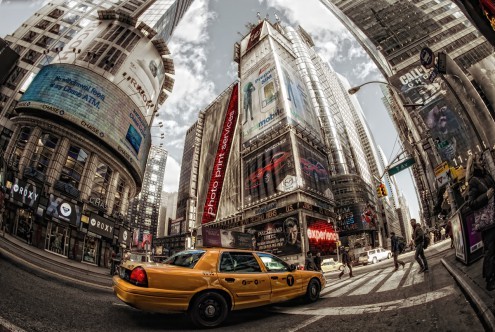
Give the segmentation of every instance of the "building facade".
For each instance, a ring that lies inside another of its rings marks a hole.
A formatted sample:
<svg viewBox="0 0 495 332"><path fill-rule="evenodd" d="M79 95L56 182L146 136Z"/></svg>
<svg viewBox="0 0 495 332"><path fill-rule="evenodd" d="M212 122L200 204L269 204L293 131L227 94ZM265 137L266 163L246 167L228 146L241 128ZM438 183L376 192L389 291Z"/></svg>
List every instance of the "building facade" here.
<svg viewBox="0 0 495 332"><path fill-rule="evenodd" d="M150 127L158 108L167 98L173 86L173 63L165 41L142 15L151 4L165 1L53 1L42 8L4 40L20 55L20 61L0 89L2 140L6 142L3 148L5 183L10 190L8 210L9 230L19 238L32 238L32 244L53 253L90 264L107 265L110 248L120 245L128 247L131 241L130 228L125 222L130 198L134 197L141 189L151 141ZM184 7L169 2L169 9L181 17ZM171 33L178 19L163 25Z"/></svg>
<svg viewBox="0 0 495 332"><path fill-rule="evenodd" d="M323 4L335 14L353 34L368 53L393 88L389 88L392 117L402 141L409 155L415 158L416 162L412 169L422 210L422 218L428 226L434 226L438 220L433 212L439 187L436 183L435 168L444 162L453 167L466 164L468 155L474 152L484 153L492 160L491 152L495 142L495 125L494 118L495 92L491 70L495 65L494 48L451 0L414 0L406 1L384 0L377 1L361 0L356 1L320 0ZM429 48L446 63L445 74L423 67L419 61L419 54L425 47ZM424 104L418 108L404 107L403 104Z"/></svg>

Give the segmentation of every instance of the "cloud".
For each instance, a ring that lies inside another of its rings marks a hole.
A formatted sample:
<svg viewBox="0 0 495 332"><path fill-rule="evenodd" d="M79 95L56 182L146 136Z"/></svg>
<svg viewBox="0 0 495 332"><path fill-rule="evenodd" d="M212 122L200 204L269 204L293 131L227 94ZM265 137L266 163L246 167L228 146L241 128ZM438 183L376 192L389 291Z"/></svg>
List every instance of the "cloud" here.
<svg viewBox="0 0 495 332"><path fill-rule="evenodd" d="M353 72L354 76L361 80L370 80L374 78L376 78L380 76L378 69L373 61L370 60L366 62L361 62L357 64L353 70Z"/></svg>
<svg viewBox="0 0 495 332"><path fill-rule="evenodd" d="M179 184L179 178L181 166L179 164L173 157L169 156L167 158L165 170L165 175L163 183L163 190L167 192L176 192Z"/></svg>

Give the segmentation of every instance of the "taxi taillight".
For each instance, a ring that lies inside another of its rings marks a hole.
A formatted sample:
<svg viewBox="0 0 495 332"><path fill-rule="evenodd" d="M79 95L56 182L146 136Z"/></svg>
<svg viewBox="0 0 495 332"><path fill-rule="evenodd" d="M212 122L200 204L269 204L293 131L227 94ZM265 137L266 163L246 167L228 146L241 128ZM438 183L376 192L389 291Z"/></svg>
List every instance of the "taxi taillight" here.
<svg viewBox="0 0 495 332"><path fill-rule="evenodd" d="M148 282L147 281L147 275L145 271L142 267L137 267L132 270L132 271L129 278L129 281L137 286L147 287Z"/></svg>

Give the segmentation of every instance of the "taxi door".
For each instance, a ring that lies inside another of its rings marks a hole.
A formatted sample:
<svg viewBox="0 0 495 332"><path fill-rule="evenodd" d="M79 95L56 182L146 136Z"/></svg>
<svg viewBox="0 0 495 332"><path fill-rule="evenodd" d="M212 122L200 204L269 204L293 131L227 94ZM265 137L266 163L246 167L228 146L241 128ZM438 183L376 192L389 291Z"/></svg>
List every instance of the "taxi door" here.
<svg viewBox="0 0 495 332"><path fill-rule="evenodd" d="M233 304L236 309L242 309L264 305L270 303L271 286L269 277L261 268L257 260L251 252L247 252L223 251L220 256L218 277L221 285L230 291L235 300Z"/></svg>
<svg viewBox="0 0 495 332"><path fill-rule="evenodd" d="M268 275L270 279L271 289L271 302L273 303L287 300L295 298L301 295L303 290L302 291L303 282L302 277L297 274L296 271L290 271L289 265L279 258L273 255L265 253L257 253L262 262L265 266Z"/></svg>

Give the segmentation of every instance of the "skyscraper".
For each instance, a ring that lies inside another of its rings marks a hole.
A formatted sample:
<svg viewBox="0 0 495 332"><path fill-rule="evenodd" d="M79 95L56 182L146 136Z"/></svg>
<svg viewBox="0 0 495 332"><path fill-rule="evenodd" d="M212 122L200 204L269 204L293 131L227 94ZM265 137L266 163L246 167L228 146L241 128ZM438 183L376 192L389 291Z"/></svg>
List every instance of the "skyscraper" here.
<svg viewBox="0 0 495 332"><path fill-rule="evenodd" d="M474 152L481 152L495 145L495 124L494 120L495 90L491 73L495 65L494 48L451 0L428 1L364 0L353 1L333 0L320 0L323 4L335 14L353 34L372 58L390 85L389 93L395 98L387 98L391 104L390 111L402 141L409 154L415 158L416 162L412 169L418 190L424 219L432 227L436 219L433 209L439 188L436 184L434 168L444 162L452 166L465 165L468 155ZM419 54L427 47L433 51L433 56L438 58L441 64L446 64L445 68L427 69L419 63ZM424 104L414 108L401 106L405 104Z"/></svg>
<svg viewBox="0 0 495 332"><path fill-rule="evenodd" d="M11 231L20 238L25 238L27 230L32 227L35 233L33 244L60 255L91 264L101 265L115 240L123 246L130 245L129 226L125 223L129 202L141 189L151 142L150 127L160 105L166 100L172 89L174 68L166 42L185 11L193 1L149 1L143 0L79 1L53 1L42 8L4 40L20 55L20 61L0 90L0 120L4 157L3 167L11 193L12 201L8 211L10 220L16 220ZM152 4L161 6L160 18L145 15ZM26 201L20 192L31 191L32 200Z"/></svg>

